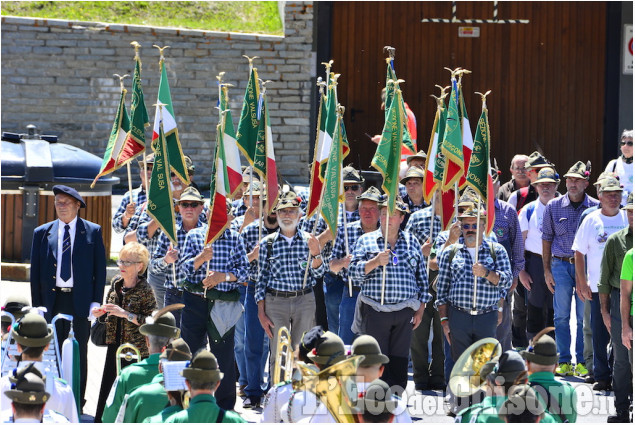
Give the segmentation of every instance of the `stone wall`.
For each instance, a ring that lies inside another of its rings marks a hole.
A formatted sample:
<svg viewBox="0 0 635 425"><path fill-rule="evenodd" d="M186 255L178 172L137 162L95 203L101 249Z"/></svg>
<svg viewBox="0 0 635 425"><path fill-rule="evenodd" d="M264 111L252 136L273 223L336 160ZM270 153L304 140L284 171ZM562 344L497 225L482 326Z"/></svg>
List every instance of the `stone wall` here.
<svg viewBox="0 0 635 425"><path fill-rule="evenodd" d="M158 50L151 45L171 46L165 53L174 110L184 152L192 157L196 166L195 181L205 188L209 183L218 112L215 108L218 99L217 76L221 71L225 72L225 81L234 85L230 92L232 114L237 127L248 75L248 61L241 55L260 56L254 63L262 80L272 80L267 89L276 158L283 177L293 183L307 183L310 142L315 132L310 127L311 96L315 57L313 50L313 2L281 2L284 19L284 36L275 36L161 28L138 26L9 17L2 17L1 119L3 131L25 132L26 124L36 124L43 134L58 134L60 142L77 146L102 158L112 125L120 93L119 82L112 74L134 74L134 51L129 42L137 41L141 44L142 80L146 104L152 121L159 82ZM131 77L124 81L128 90L127 108L131 99ZM124 169L115 173L127 185ZM148 144L151 137L150 128L147 132ZM134 169L133 174L138 181L138 173Z"/></svg>

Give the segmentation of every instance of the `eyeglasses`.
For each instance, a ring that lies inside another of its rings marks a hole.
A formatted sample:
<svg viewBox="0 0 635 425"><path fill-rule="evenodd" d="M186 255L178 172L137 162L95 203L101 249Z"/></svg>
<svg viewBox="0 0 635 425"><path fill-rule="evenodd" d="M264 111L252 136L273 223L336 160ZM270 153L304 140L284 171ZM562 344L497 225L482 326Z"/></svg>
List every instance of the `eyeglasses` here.
<svg viewBox="0 0 635 425"><path fill-rule="evenodd" d="M126 261L118 260L116 264L120 266L129 267L127 266L132 266L132 265L140 263L139 261Z"/></svg>
<svg viewBox="0 0 635 425"><path fill-rule="evenodd" d="M620 145L622 146L626 145L630 147L634 146L633 145L633 141L632 140L630 141L620 141Z"/></svg>
<svg viewBox="0 0 635 425"><path fill-rule="evenodd" d="M524 172L528 170L524 167L513 167L512 170L520 172Z"/></svg>
<svg viewBox="0 0 635 425"><path fill-rule="evenodd" d="M465 230L473 229L477 229L478 224L476 223L472 224L463 224L462 227Z"/></svg>
<svg viewBox="0 0 635 425"><path fill-rule="evenodd" d="M180 202L178 205L182 208L196 208L203 204L200 203L198 202L190 202L192 203L184 202Z"/></svg>
<svg viewBox="0 0 635 425"><path fill-rule="evenodd" d="M344 185L344 191L348 191L350 190L355 191L359 190L360 186L361 185Z"/></svg>

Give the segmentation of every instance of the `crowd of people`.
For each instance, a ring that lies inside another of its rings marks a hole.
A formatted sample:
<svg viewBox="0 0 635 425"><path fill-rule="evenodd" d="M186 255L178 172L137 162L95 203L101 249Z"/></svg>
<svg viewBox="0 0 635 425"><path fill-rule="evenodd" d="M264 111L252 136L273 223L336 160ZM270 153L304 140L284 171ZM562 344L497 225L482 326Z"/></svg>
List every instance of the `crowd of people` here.
<svg viewBox="0 0 635 425"><path fill-rule="evenodd" d="M199 190L173 177L177 244L173 244L147 211L147 187L154 161L151 154L140 165L141 185L125 195L111 225L125 242L117 263L120 272L105 293L105 251L100 227L78 216L85 203L75 188L54 186L57 220L35 229L31 259L31 305L46 307L46 314L28 313L13 326L13 336L22 353L18 368L2 381L4 395L11 399L11 417L77 421L81 406L73 411L63 382L47 383L39 362L52 337L47 324L56 313L73 314L72 328L80 347L81 402L86 390L89 321L105 323L106 364L90 366L104 369L95 422L243 422L234 409L240 396L245 409L262 409L262 422L367 422L410 422L404 395L411 363L415 391L446 390L458 422L576 422L576 397L572 387L555 376L578 376L598 391L614 391L616 413L607 422L628 422L632 403L632 131L624 131L620 141L621 156L610 163L594 182L598 200L586 193L591 179L591 163L575 162L561 178L555 166L539 152L514 156L510 164L511 180L501 185L499 169L491 168L496 196L490 211L468 186L456 200L457 214L447 230L442 230L441 191L430 206L423 199L425 152L408 156L394 213L387 215L387 197L365 180L360 171L348 166L343 169L344 202L340 206L337 236L332 234L319 216L306 217L307 190L284 188L271 215L260 211L268 192L248 169L239 194L227 207L232 222L211 245L205 245L209 208ZM466 405L448 389L454 366L464 353L484 338L497 338L502 355L487 359L476 371L483 383L479 397L471 397ZM297 368L288 381L274 374L280 361L280 332L286 327ZM319 376L334 376L345 394L354 383L356 396L318 396ZM136 346L142 360L117 371L115 351L124 342ZM68 323L56 325L60 342L69 333ZM495 215L492 233L486 233L487 215ZM577 329L570 329L572 306ZM188 171L195 172L193 162L187 157ZM337 374L340 368L354 377Z"/></svg>

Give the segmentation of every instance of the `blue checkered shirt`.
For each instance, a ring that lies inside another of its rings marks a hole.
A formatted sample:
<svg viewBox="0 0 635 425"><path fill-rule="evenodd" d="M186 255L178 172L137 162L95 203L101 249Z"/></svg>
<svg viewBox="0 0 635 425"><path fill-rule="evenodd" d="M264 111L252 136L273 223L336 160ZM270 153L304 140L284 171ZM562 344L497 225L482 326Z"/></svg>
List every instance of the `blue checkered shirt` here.
<svg viewBox="0 0 635 425"><path fill-rule="evenodd" d="M439 269L437 284L437 297L436 306L448 304L465 309L473 309L473 299L474 277L472 270L473 263L472 258L465 245L461 243L452 260L452 264L449 264L449 256L452 251L452 246L444 250L438 257ZM477 278L476 304L475 310L483 310L496 307L499 300L506 297L513 280L510 262L505 248L497 242L491 242L483 241L478 250L478 261L490 270L497 272L501 279L496 287L484 278ZM492 258L489 243L493 244L496 260Z"/></svg>
<svg viewBox="0 0 635 425"><path fill-rule="evenodd" d="M230 225L230 229L235 231L240 233L240 229L243 225L245 216L243 215L241 216L236 217L231 221Z"/></svg>
<svg viewBox="0 0 635 425"><path fill-rule="evenodd" d="M237 218L238 217L243 216L248 208L248 200L246 206L245 203L242 198L239 199L232 202L232 207L231 212L233 216Z"/></svg>
<svg viewBox="0 0 635 425"><path fill-rule="evenodd" d="M150 271L156 275L166 275L166 280L164 286L167 288L176 288L181 289L186 276L184 271L180 264L183 252L183 248L187 234L183 228L181 223L177 225L177 245L173 247L179 250L179 257L173 266L167 263L163 260L171 243L168 237L162 231L158 237L154 251L153 251L150 263ZM206 223L199 218L196 228L204 226Z"/></svg>
<svg viewBox="0 0 635 425"><path fill-rule="evenodd" d="M259 236L264 237L278 230L278 228L270 229L265 226L262 227L262 233L260 232L259 227L260 221L256 220L245 227L240 234L242 240L245 247L246 252L249 253L255 248L259 241ZM249 280L255 283L258 277L258 259L256 259L250 263L249 272Z"/></svg>
<svg viewBox="0 0 635 425"><path fill-rule="evenodd" d="M402 200L407 196L407 193L406 186L400 183L398 185L399 196L400 196Z"/></svg>
<svg viewBox="0 0 635 425"><path fill-rule="evenodd" d="M303 289L303 283L307 260L309 261L308 233L298 229L290 244L280 235L279 231L265 237L260 242L259 255L258 260L261 266L256 285L255 302L264 301L266 289L269 288L280 291L298 291ZM319 267L313 268L309 263L309 272L307 277L306 286L315 286L315 279L322 277L326 268L323 260ZM268 253L267 242L269 238L273 239L270 257Z"/></svg>
<svg viewBox="0 0 635 425"><path fill-rule="evenodd" d="M552 242L551 253L547 253L543 252L543 255L551 255L561 257L573 257L574 254L572 248L573 243L581 215L588 208L599 204L599 201L585 194L585 198L577 209L572 207L568 194L562 196L549 201L546 207L543 219L543 228L542 239L548 241Z"/></svg>
<svg viewBox="0 0 635 425"><path fill-rule="evenodd" d="M130 202L130 191L127 191L121 201L120 205L118 209L114 215L112 220L112 224L113 230L117 233L122 233L125 229L135 230L129 226L132 223L129 223L127 228L123 226L122 219L125 212L127 206ZM132 197L137 209L143 203L145 203L147 199L146 191L140 186L137 188L132 190Z"/></svg>
<svg viewBox="0 0 635 425"><path fill-rule="evenodd" d="M361 225L361 221L357 220L347 225L348 243L349 251L352 255L358 240L364 233ZM329 262L335 259L340 259L346 257L345 234L343 226L338 229L338 233L333 245L333 248ZM348 273L347 268L342 268L338 275L347 283Z"/></svg>
<svg viewBox="0 0 635 425"><path fill-rule="evenodd" d="M141 214L137 215L136 213L134 218L138 216L137 241L142 244L147 248L151 255L153 255L159 240L159 236L163 233L160 227L157 229L152 238L149 237L148 232L148 227L149 223L152 219L145 210ZM177 228L181 227L182 221L180 214L175 214L175 220ZM162 277L165 273L158 273ZM157 274L151 270L150 270L153 274Z"/></svg>
<svg viewBox="0 0 635 425"><path fill-rule="evenodd" d="M249 266L245 249L243 242L238 233L230 229L226 229L221 236L212 243L213 256L209 263L209 271L225 273L233 273L238 280L234 282L221 282L214 288L224 293L238 288L240 282L246 282L248 275ZM187 233L180 257L179 266L185 274L185 279L196 287L191 292L203 295L204 291L202 284L203 279L207 276L207 262L205 262L195 271L194 266L195 257L203 251L208 226L204 225Z"/></svg>
<svg viewBox="0 0 635 425"><path fill-rule="evenodd" d="M442 251L441 250L443 246L449 238L449 230L445 230L440 232L437 236L434 243L434 247L437 258ZM493 234L489 234L491 235L484 236L483 241L498 242L496 238ZM464 239L462 233L458 238L457 243L464 244Z"/></svg>
<svg viewBox="0 0 635 425"><path fill-rule="evenodd" d="M385 304L395 304L415 298L424 303L431 301L431 296L428 291L428 281L421 251L421 247L415 236L408 232L400 231L395 247L390 248L397 258L397 264L390 262L386 267L386 275L384 299ZM383 266L377 267L368 274L365 273L365 267L368 261L373 259L376 255L383 251L384 239L380 230L363 234L355 245L349 271L353 280L360 283L364 295L376 301L381 303L381 295Z"/></svg>
<svg viewBox="0 0 635 425"><path fill-rule="evenodd" d="M506 248L509 257L511 261L512 271L514 278L518 277L520 271L524 270L525 263L524 254L524 242L517 213L514 207L506 201L502 201L496 198L494 201L495 207L495 221L493 230L498 242Z"/></svg>
<svg viewBox="0 0 635 425"><path fill-rule="evenodd" d="M319 235L327 229L327 225L322 216L316 213L309 218L303 217L302 218L298 227L307 232L312 234L315 220L318 219L315 235ZM344 221L345 208L343 204L339 204L338 213L338 225L337 233L339 234L342 229ZM328 241L322 249L322 254L325 259L331 258L334 241ZM360 220L359 212L356 210L351 213L349 218L347 218L347 223L351 223Z"/></svg>
<svg viewBox="0 0 635 425"><path fill-rule="evenodd" d="M406 203L408 206L411 214L420 210L424 209L427 205L424 199L421 204L415 205L408 195L406 194L402 199L404 203Z"/></svg>

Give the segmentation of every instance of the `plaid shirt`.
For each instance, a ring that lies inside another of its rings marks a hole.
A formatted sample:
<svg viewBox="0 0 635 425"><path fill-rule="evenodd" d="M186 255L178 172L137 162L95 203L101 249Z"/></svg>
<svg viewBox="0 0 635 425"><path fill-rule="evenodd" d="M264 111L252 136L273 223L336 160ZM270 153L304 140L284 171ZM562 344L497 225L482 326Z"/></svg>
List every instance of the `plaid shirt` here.
<svg viewBox="0 0 635 425"><path fill-rule="evenodd" d="M551 255L561 257L573 257L572 245L574 240L581 214L588 208L599 204L599 201L591 197L586 194L581 204L576 208L572 207L568 194L562 196L549 201L546 207L543 219L543 228L542 239L548 241L552 242L551 253L547 253L543 252L543 255Z"/></svg>
<svg viewBox="0 0 635 425"><path fill-rule="evenodd" d="M250 253L256 246L259 242L259 235L266 236L278 230L278 228L270 229L264 226L262 228L262 233L260 233L259 226L261 220L256 220L245 227L240 234L242 240L245 247L246 253ZM249 280L256 283L258 276L258 259L254 259L250 264L249 271Z"/></svg>
<svg viewBox="0 0 635 425"><path fill-rule="evenodd" d="M322 216L316 213L311 217L307 219L304 216L300 221L299 228L300 228L308 233L312 233L315 220L318 219L315 235L319 235L327 229L327 225ZM337 233L339 234L343 227L345 210L343 204L339 204L338 215L338 228ZM322 254L325 259L331 258L334 241L328 241L322 249ZM359 212L356 210L350 214L350 218L347 218L347 223L351 223L360 220Z"/></svg>
<svg viewBox="0 0 635 425"><path fill-rule="evenodd" d="M112 224L113 230L117 233L122 233L125 229L134 230L130 225L132 221L128 224L128 227L124 227L122 220L124 214L127 206L130 202L130 191L127 191L121 201L120 205L118 209L114 215L112 220ZM147 198L146 191L140 186L137 188L132 190L132 198L138 209L141 204L146 202Z"/></svg>
<svg viewBox="0 0 635 425"><path fill-rule="evenodd" d="M148 215L146 211L142 211L144 212L138 216L139 223L137 229L137 241L145 246L152 256L156 249L159 237L162 233L162 229L159 227L155 232L152 238L149 237L148 232L148 225L152 218ZM175 221L177 229L182 225L181 214L175 214ZM162 275L165 273L154 273L151 269L150 271L154 274Z"/></svg>
<svg viewBox="0 0 635 425"><path fill-rule="evenodd" d="M466 309L473 309L474 276L472 272L473 261L472 257L464 244L460 243L450 265L449 256L452 251L451 247L444 250L439 256L439 271L437 283L437 297L436 306L447 304ZM475 309L482 310L495 307L499 300L506 297L513 280L510 262L505 248L500 243L493 242L496 259L494 263L488 242L484 241L478 249L478 261L490 270L497 272L501 279L496 287L484 278L477 278L476 304Z"/></svg>
<svg viewBox="0 0 635 425"><path fill-rule="evenodd" d="M214 288L224 293L238 288L240 282L246 282L248 275L249 266L245 249L243 242L238 233L230 229L226 229L221 236L212 243L213 256L209 263L209 270L224 273L233 273L238 280L234 282L221 282ZM208 225L203 225L187 233L180 257L179 267L185 275L185 279L192 284L197 286L197 290L191 292L203 295L204 289L201 283L207 274L207 262L203 263L198 269L194 269L194 258L203 251Z"/></svg>
<svg viewBox="0 0 635 425"><path fill-rule="evenodd" d="M432 234L430 234L430 226L432 211L432 205L416 212L409 217L405 230L413 234L422 246L429 238L434 244L436 237L441 231L441 220L439 216L435 214L432 224ZM423 256L426 269L428 257Z"/></svg>
<svg viewBox="0 0 635 425"><path fill-rule="evenodd" d="M302 285L309 255L308 240L309 235L305 232L298 228L290 245L277 231L263 238L260 242L259 255L258 260L261 265L256 285L255 302L264 301L266 289L269 288L280 291L298 291L303 289ZM309 264L309 271L306 282L306 286L315 286L315 280L323 276L325 269L324 260L319 267L314 268ZM268 254L268 239L274 240L271 246L271 255Z"/></svg>
<svg viewBox="0 0 635 425"><path fill-rule="evenodd" d="M232 202L232 208L231 212L234 217L236 218L244 215L248 209L248 205L245 205L245 203L242 198Z"/></svg>
<svg viewBox="0 0 635 425"><path fill-rule="evenodd" d="M493 232L496 236L498 242L506 248L511 263L513 276L514 278L518 277L520 271L524 270L525 263L524 254L524 242L517 213L514 207L507 202L496 199L494 200L495 208L495 220Z"/></svg>
<svg viewBox="0 0 635 425"><path fill-rule="evenodd" d="M398 193L402 200L407 196L407 193L406 186L400 183L398 185Z"/></svg>
<svg viewBox="0 0 635 425"><path fill-rule="evenodd" d="M386 304L396 304L414 298L424 303L431 301L431 296L428 291L428 281L421 251L421 247L415 236L408 232L400 230L396 245L391 249L397 260L397 264L390 262L386 267L386 275L384 300ZM356 243L349 271L352 279L361 284L363 294L376 301L381 302L381 294L383 266L377 267L368 274L365 273L365 267L368 261L373 259L376 255L383 251L384 239L379 229L362 235Z"/></svg>
<svg viewBox="0 0 635 425"><path fill-rule="evenodd" d="M357 220L347 225L348 242L349 252L350 254L354 251L356 244L359 239L364 233L361 225L361 221ZM337 236L333 244L333 248L329 262L335 259L340 259L346 256L345 234L343 226L338 229ZM342 268L338 275L341 276L346 283L348 279L348 273L347 268Z"/></svg>
<svg viewBox="0 0 635 425"><path fill-rule="evenodd" d="M243 214L242 216L236 217L231 221L230 225L230 229L239 233L242 226L243 225L245 216Z"/></svg>
<svg viewBox="0 0 635 425"><path fill-rule="evenodd" d="M166 280L164 286L167 288L175 288L182 289L183 282L186 277L184 270L180 265L183 252L183 248L187 234L183 228L181 223L177 225L177 245L173 247L179 250L179 257L172 267L163 260L171 243L168 237L162 231L158 238L154 251L153 251L150 263L150 270L153 274L166 276ZM200 216L195 229L206 225L205 221L201 220Z"/></svg>
<svg viewBox="0 0 635 425"><path fill-rule="evenodd" d="M445 230L440 232L436 238L434 243L434 247L437 257L442 253L441 249L447 241L449 237L449 230ZM493 234L487 235L489 236L484 236L483 241L498 242L496 238ZM464 239L462 234L458 237L457 243L464 244ZM446 249L450 246L448 245Z"/></svg>

